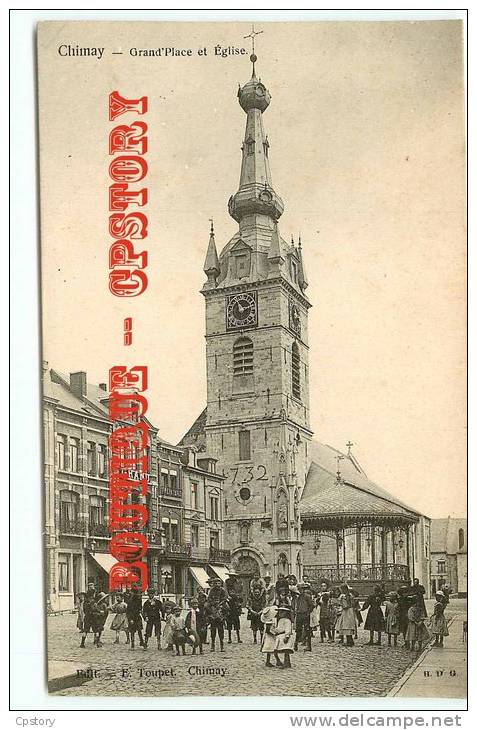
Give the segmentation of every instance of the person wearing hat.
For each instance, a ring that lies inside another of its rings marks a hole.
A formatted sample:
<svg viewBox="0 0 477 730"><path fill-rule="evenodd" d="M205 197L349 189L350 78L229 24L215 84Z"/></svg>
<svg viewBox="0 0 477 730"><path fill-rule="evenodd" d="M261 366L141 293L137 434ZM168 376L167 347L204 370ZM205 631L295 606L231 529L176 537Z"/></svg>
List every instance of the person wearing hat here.
<svg viewBox="0 0 477 730"><path fill-rule="evenodd" d="M388 646L391 646L391 641L393 638L394 646L397 646L397 639L400 632L399 619L398 593L392 590L388 595L384 603L385 611L385 628L388 638Z"/></svg>
<svg viewBox="0 0 477 730"><path fill-rule="evenodd" d="M218 634L220 645L220 650L225 652L224 645L224 625L227 614L227 604L228 594L221 584L221 580L217 578L212 578L208 581L211 585L208 596L207 605L207 619L210 627L211 645L211 651L215 652L215 641Z"/></svg>
<svg viewBox="0 0 477 730"><path fill-rule="evenodd" d="M240 616L242 612L242 604L241 585L237 578L237 574L231 570L228 574L229 575L224 584L228 594L227 609L227 615L226 619L228 634L228 643L232 643L231 632L235 629L237 637L237 643L242 643L240 636Z"/></svg>
<svg viewBox="0 0 477 730"><path fill-rule="evenodd" d="M383 600L382 589L380 585L375 585L373 591L366 599L362 607L363 610L368 609L364 626L364 629L370 632L369 646L374 644L374 633L377 632L377 645L381 645L381 635L385 630L385 624L381 606Z"/></svg>
<svg viewBox="0 0 477 730"><path fill-rule="evenodd" d="M165 625L162 634L162 644L166 651L172 651L173 647L173 643L172 638L173 630L171 624L174 615L174 611L177 606L177 604L169 599L167 599L163 605L164 609L164 613Z"/></svg>
<svg viewBox="0 0 477 730"><path fill-rule="evenodd" d="M298 647L298 641L301 640L305 645L305 651L311 651L311 633L310 616L314 606L311 592L307 590L306 584L302 583L297 586L298 592L295 604L295 631L296 629L294 650L297 651Z"/></svg>
<svg viewBox="0 0 477 730"><path fill-rule="evenodd" d="M126 613L128 620L128 628L130 636L131 650L134 650L135 646L135 634L137 633L141 647L145 646L142 633L143 624L141 615L142 611L142 597L138 587L133 587L131 593L131 597L128 604Z"/></svg>
<svg viewBox="0 0 477 730"><path fill-rule="evenodd" d="M282 655L283 657L282 668L291 668L291 663L290 658L293 651L294 642L293 641L293 634L292 611L288 606L283 605L278 607L277 613L276 636L276 642L275 651L278 656Z"/></svg>
<svg viewBox="0 0 477 730"><path fill-rule="evenodd" d="M205 642L207 630L207 616L205 604L200 605L198 599L194 597L190 602L190 609L186 616L185 623L185 627L189 634L194 640L192 654L195 655L197 646L199 649L199 653L203 654L203 645Z"/></svg>
<svg viewBox="0 0 477 730"><path fill-rule="evenodd" d="M101 591L97 596L92 609L91 627L94 635L94 643L98 648L102 646L102 642L100 640L109 610L107 604L108 595Z"/></svg>
<svg viewBox="0 0 477 730"><path fill-rule="evenodd" d="M82 616L82 637L80 645L80 648L85 648L85 640L88 633L92 630L93 614L93 609L96 599L96 592L94 584L92 581L88 581L88 586L82 602L81 612Z"/></svg>
<svg viewBox="0 0 477 730"><path fill-rule="evenodd" d="M269 605L273 604L276 596L276 587L274 583L273 583L269 574L264 577L265 587L265 591L266 591L265 595L266 605Z"/></svg>
<svg viewBox="0 0 477 730"><path fill-rule="evenodd" d="M111 608L111 612L115 614L110 626L110 629L116 632L115 644L120 644L120 632L124 631L126 635L126 643L129 643L129 634L128 621L126 613L127 609L127 604L124 599L124 595L120 591L116 593L115 600Z"/></svg>
<svg viewBox="0 0 477 730"><path fill-rule="evenodd" d="M265 606L260 615L260 621L264 627L264 631L261 644L261 652L266 654L266 667L275 667L271 662L272 653L275 656L276 666L280 667L282 666L282 662L276 651L276 645L277 643L276 634L278 607L277 605ZM258 595L261 595L258 587L256 590Z"/></svg>
<svg viewBox="0 0 477 730"><path fill-rule="evenodd" d="M412 597L412 603L408 611L408 624L406 636L406 644L412 652L417 644L417 649L420 651L423 645L429 638L429 634L425 625L425 619L427 615L423 611L421 605L419 594L414 594Z"/></svg>
<svg viewBox="0 0 477 730"><path fill-rule="evenodd" d="M180 650L182 651L182 655L186 655L185 647L186 643L195 644L194 640L188 633L186 629L185 620L183 616L181 607L177 605L172 612L171 626L172 632L172 643L176 650L176 655L180 655Z"/></svg>
<svg viewBox="0 0 477 730"><path fill-rule="evenodd" d="M162 602L154 589L155 588L148 588L147 592L148 598L145 602L142 608L142 615L146 622L145 636L144 641L144 650L146 650L149 638L152 636L153 630L157 641L157 650L161 648L160 644L161 634L161 621L164 611Z"/></svg>
<svg viewBox="0 0 477 730"><path fill-rule="evenodd" d="M260 632L260 639L262 643L264 627L261 618L262 612L266 605L266 596L261 593L257 586L252 592L248 599L247 606L248 612L247 617L250 622L250 627L253 634L253 642L257 644L257 632Z"/></svg>

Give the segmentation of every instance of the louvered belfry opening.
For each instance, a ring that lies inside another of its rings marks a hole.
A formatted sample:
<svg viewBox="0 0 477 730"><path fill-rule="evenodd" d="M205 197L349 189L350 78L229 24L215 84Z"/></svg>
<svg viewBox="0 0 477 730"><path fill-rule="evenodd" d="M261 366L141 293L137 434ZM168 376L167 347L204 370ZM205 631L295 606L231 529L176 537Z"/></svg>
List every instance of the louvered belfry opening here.
<svg viewBox="0 0 477 730"><path fill-rule="evenodd" d="M299 349L296 343L293 343L292 348L292 393L293 397L299 400L301 398L300 375L300 356Z"/></svg>
<svg viewBox="0 0 477 730"><path fill-rule="evenodd" d="M233 347L233 370L234 376L245 375L249 375L253 374L253 342L248 338L241 338L236 341Z"/></svg>

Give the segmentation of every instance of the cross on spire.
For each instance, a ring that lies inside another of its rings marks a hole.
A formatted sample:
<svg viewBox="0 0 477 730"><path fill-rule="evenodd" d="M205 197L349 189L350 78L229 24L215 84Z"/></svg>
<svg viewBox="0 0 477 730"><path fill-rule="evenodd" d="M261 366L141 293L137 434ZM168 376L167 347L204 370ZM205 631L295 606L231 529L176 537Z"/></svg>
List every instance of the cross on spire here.
<svg viewBox="0 0 477 730"><path fill-rule="evenodd" d="M340 462L340 461L346 457L342 454L338 454L336 455L337 469L336 476L337 482L341 482Z"/></svg>
<svg viewBox="0 0 477 730"><path fill-rule="evenodd" d="M252 23L252 28L251 33L245 36L244 39L250 38L252 45L252 53L250 57L253 67L253 76L255 76L255 64L257 57L255 54L255 36L259 35L259 34L263 33L263 30L255 31L254 25Z"/></svg>
<svg viewBox="0 0 477 730"><path fill-rule="evenodd" d="M348 441L346 445L348 449L348 456L352 455L351 454L351 448L355 445L350 441Z"/></svg>

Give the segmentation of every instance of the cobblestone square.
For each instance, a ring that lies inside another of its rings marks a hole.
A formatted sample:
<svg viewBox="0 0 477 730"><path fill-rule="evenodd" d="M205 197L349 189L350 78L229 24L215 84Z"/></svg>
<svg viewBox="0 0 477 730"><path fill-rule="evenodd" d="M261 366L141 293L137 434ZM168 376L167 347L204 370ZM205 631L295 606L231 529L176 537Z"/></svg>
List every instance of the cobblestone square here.
<svg viewBox="0 0 477 730"><path fill-rule="evenodd" d="M243 644L225 644L225 652L210 653L210 645L205 646L203 655L192 656L190 646L186 657L177 657L169 651L157 650L152 639L146 652L137 646L133 652L125 642L123 633L120 645L114 645L114 632L109 629L111 618L107 620L102 647L95 648L89 635L86 649L79 649L80 640L76 625L76 615L65 614L48 617L49 645L49 660L68 659L98 670L98 676L80 686L58 691L56 695L90 696L95 695L170 696L178 695L193 696L261 695L304 696L385 696L404 673L416 661L417 654L401 647L388 647L386 637L382 646L367 646L368 632L360 631L356 646L348 648L339 644L320 643L320 638L314 635L311 653L304 652L302 647L292 656L292 670L267 669L264 665L265 659L258 644L253 644L252 634L244 617L242 623Z"/></svg>

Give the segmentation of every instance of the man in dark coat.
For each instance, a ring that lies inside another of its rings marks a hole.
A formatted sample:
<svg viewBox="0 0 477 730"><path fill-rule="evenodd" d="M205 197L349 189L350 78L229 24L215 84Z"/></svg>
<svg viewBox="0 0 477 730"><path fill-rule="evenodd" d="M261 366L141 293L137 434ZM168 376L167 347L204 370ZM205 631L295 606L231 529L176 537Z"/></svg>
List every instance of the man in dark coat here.
<svg viewBox="0 0 477 730"><path fill-rule="evenodd" d="M310 592L305 584L298 585L298 593L295 604L296 626L295 643L294 650L297 651L298 647L298 641L301 640L306 644L305 651L311 651L311 633L310 616L314 606L313 600Z"/></svg>
<svg viewBox="0 0 477 730"><path fill-rule="evenodd" d="M148 598L145 602L142 608L142 615L146 622L146 625L144 641L144 648L146 651L149 638L152 636L153 630L156 637L158 650L160 649L161 627L161 620L163 617L164 611L162 602L159 597L155 595L155 591L152 587L147 590Z"/></svg>
<svg viewBox="0 0 477 730"><path fill-rule="evenodd" d="M427 618L427 612L424 599L425 593L425 588L420 583L419 579L416 578L413 580L413 584L410 591L411 595L415 595L417 598L417 604L419 607L423 616Z"/></svg>
<svg viewBox="0 0 477 730"><path fill-rule="evenodd" d="M228 594L227 619L228 643L232 643L232 631L235 630L237 635L237 643L242 643L240 636L240 616L242 612L243 599L241 593L241 585L237 578L237 575L233 572L229 572L229 577L225 582L225 586Z"/></svg>
<svg viewBox="0 0 477 730"><path fill-rule="evenodd" d="M85 648L85 640L87 635L92 628L93 616L93 609L96 598L96 590L93 582L89 582L87 590L84 596L83 605L83 617L82 636L80 648Z"/></svg>
<svg viewBox="0 0 477 730"><path fill-rule="evenodd" d="M142 648L144 645L142 630L143 627L141 615L142 611L142 597L138 588L134 587L131 593L131 597L127 606L126 615L128 619L128 627L130 635L131 646L131 650L134 650L135 646L135 635L137 632L141 646Z"/></svg>
<svg viewBox="0 0 477 730"><path fill-rule="evenodd" d="M225 652L224 645L224 625L227 614L227 602L228 596L227 592L222 585L220 579L216 578L209 581L211 585L207 600L207 619L210 627L211 645L211 651L215 651L215 645L216 637L218 634L220 645L220 650Z"/></svg>

